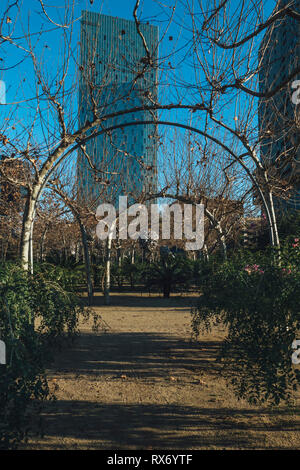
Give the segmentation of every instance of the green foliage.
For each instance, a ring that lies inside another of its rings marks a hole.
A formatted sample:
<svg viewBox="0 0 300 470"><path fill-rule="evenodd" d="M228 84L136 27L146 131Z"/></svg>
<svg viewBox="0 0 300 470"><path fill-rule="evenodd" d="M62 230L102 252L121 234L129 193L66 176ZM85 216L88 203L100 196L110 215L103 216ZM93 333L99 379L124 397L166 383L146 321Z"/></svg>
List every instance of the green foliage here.
<svg viewBox="0 0 300 470"><path fill-rule="evenodd" d="M300 237L300 211L289 211L291 212L287 212L279 219L278 224L278 229L281 241L282 240L283 240Z"/></svg>
<svg viewBox="0 0 300 470"><path fill-rule="evenodd" d="M91 269L92 269L93 281L95 287L100 285L101 287L104 274L104 265L100 264L99 265L95 264L92 264Z"/></svg>
<svg viewBox="0 0 300 470"><path fill-rule="evenodd" d="M262 253L240 253L228 261L218 265L208 265L206 274L203 278L203 293L200 297L196 308L192 310L192 326L196 338L201 331L210 329L215 322L222 320L228 330L228 335L221 352L220 358L224 365L224 371L239 397L248 399L250 403L267 402L278 404L282 400L288 400L300 381L299 373L294 367L291 360L292 352L291 345L300 327L300 272L299 268L300 252L298 239L286 240L280 254L271 250Z"/></svg>
<svg viewBox="0 0 300 470"><path fill-rule="evenodd" d="M46 278L50 281L51 280L61 285L62 288L75 291L79 286L86 283L86 279L85 266L82 264L66 267L44 262L40 264L35 264L34 268L34 272L42 274Z"/></svg>
<svg viewBox="0 0 300 470"><path fill-rule="evenodd" d="M130 288L134 289L138 283L142 282L143 278L143 271L144 267L143 263L139 262L132 263L130 258L129 257L125 257L122 262L122 266L121 267L123 276L125 280L130 283Z"/></svg>
<svg viewBox="0 0 300 470"><path fill-rule="evenodd" d="M174 255L170 254L163 257L157 262L151 264L144 270L145 283L146 287L156 286L162 289L165 298L169 297L172 289L180 286L185 289L187 289L193 278L193 262L184 256L182 255Z"/></svg>
<svg viewBox="0 0 300 470"><path fill-rule="evenodd" d="M111 277L112 285L117 287L120 288L122 287L124 281L123 270L121 264L120 266L118 262L114 262L116 263L112 263L111 268Z"/></svg>
<svg viewBox="0 0 300 470"><path fill-rule="evenodd" d="M34 301L32 297L32 288L25 273L18 267L13 266L8 268L1 268L0 297L0 338L5 342L7 350L7 365L0 365L0 448L12 447L25 436L28 419L26 412L28 405L32 399L46 398L48 391L47 384L43 374L43 357L41 340L34 330L33 324L34 308Z"/></svg>
<svg viewBox="0 0 300 470"><path fill-rule="evenodd" d="M83 312L83 307L72 291L67 291L63 286L67 279L59 278L60 283L54 280L57 270L53 271L47 266L47 276L43 271L45 267L33 276L29 276L18 266L11 263L0 267L0 339L5 342L7 351L7 365L0 365L0 448L12 448L25 437L29 424L29 411L33 403L45 399L49 396L49 392L44 372L45 363L51 358L49 343L67 337L73 337L75 333L79 314Z"/></svg>

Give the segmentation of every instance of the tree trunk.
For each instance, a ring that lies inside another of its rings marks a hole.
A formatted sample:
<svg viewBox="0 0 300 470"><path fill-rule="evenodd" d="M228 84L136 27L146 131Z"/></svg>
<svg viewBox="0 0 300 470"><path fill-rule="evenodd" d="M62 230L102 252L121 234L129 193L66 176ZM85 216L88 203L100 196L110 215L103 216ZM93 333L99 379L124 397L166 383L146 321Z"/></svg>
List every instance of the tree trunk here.
<svg viewBox="0 0 300 470"><path fill-rule="evenodd" d="M40 246L40 262L42 263L44 260L44 244L46 235L48 228L47 226L43 232L41 239Z"/></svg>
<svg viewBox="0 0 300 470"><path fill-rule="evenodd" d="M87 285L88 297L88 301L89 305L92 305L93 299L93 289L91 272L90 259L88 243L87 238L86 230L80 218L81 217L77 217L78 222L80 226L82 241L83 246L84 258L86 274Z"/></svg>
<svg viewBox="0 0 300 470"><path fill-rule="evenodd" d="M259 174L259 179L263 182L263 186L260 189L260 194L262 202L263 207L266 213L266 219L269 226L270 242L272 246L280 247L280 242L278 232L276 216L274 208L274 204L272 192L269 186L268 176L266 170L262 170Z"/></svg>
<svg viewBox="0 0 300 470"><path fill-rule="evenodd" d="M26 201L23 217L22 233L20 246L21 262L22 267L25 271L29 271L30 267L32 268L32 256L31 243L33 243L33 228L35 213L35 200L36 202L35 194L28 194L28 197Z"/></svg>
<svg viewBox="0 0 300 470"><path fill-rule="evenodd" d="M270 219L271 219L270 223L271 241L273 241L272 245L278 247L280 247L280 241L279 237L277 224L276 215L274 207L274 202L272 193L271 190L268 194L270 215Z"/></svg>
<svg viewBox="0 0 300 470"><path fill-rule="evenodd" d="M215 229L217 232L217 236L221 246L224 260L228 259L227 258L227 251L226 238L221 226L221 224L209 210L205 207L205 214L208 218L211 224Z"/></svg>
<svg viewBox="0 0 300 470"><path fill-rule="evenodd" d="M111 251L112 239L110 235L107 239L106 252L105 269L105 273L104 294L104 301L105 305L110 305L110 297L111 277Z"/></svg>
<svg viewBox="0 0 300 470"><path fill-rule="evenodd" d="M31 224L30 233L29 250L29 261L30 271L33 276L33 259L34 255L33 250L33 234L34 224L35 210L34 213L33 219Z"/></svg>
<svg viewBox="0 0 300 470"><path fill-rule="evenodd" d="M119 245L117 248L117 262L119 267L121 267L122 263L121 249Z"/></svg>
<svg viewBox="0 0 300 470"><path fill-rule="evenodd" d="M204 244L203 249L204 260L207 262L209 261L209 254L207 246L207 244Z"/></svg>
<svg viewBox="0 0 300 470"><path fill-rule="evenodd" d="M169 283L164 283L163 288L163 297L165 298L169 298L170 296L171 288L171 284Z"/></svg>

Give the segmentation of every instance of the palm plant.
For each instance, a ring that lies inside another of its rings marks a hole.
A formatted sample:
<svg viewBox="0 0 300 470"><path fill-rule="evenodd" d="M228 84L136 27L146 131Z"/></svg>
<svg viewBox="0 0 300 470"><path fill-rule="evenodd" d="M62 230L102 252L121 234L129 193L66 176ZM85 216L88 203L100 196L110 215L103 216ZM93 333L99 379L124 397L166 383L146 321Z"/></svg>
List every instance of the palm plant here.
<svg viewBox="0 0 300 470"><path fill-rule="evenodd" d="M152 263L145 271L145 282L147 287L156 286L162 287L163 294L164 298L169 298L172 289L176 286L180 285L186 288L191 281L193 276L193 272L192 261L187 258L183 255L176 255L169 253L168 255L164 256L157 262Z"/></svg>

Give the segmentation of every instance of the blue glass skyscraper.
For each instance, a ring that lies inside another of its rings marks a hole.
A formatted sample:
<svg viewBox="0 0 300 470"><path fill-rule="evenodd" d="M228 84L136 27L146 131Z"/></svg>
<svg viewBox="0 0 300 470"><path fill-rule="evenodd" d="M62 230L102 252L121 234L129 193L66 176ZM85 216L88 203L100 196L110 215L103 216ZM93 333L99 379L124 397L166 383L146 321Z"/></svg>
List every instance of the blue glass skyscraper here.
<svg viewBox="0 0 300 470"><path fill-rule="evenodd" d="M272 181L272 168L276 170L275 177L280 176L286 183L286 187L291 189L276 196L274 201L277 212L284 212L288 210L300 210L300 143L297 112L299 112L292 100L292 82L300 78L300 74L291 80L288 79L299 66L300 48L300 26L297 20L289 16L285 16L271 24L267 29L261 44L258 63L259 69L259 80L260 90L265 96L260 99L259 110L260 152L262 161L269 167ZM277 11L288 4L291 9L300 12L300 0L282 0L277 6ZM268 93L278 89L276 93L268 98ZM273 185L278 186L275 181Z"/></svg>
<svg viewBox="0 0 300 470"><path fill-rule="evenodd" d="M77 172L80 197L100 202L116 202L118 195L128 195L131 201L139 199L141 194L150 191L155 192L157 184L157 143L156 112L143 109L157 99L157 86L158 28L148 24L140 24L140 35L134 21L83 11L81 21L80 56L79 71L80 75L79 90L79 126L93 119L93 110L102 118L110 113L116 115L103 121L94 132L101 133L87 142L85 148L86 156L81 150L78 154ZM97 168L97 172L92 171L86 154L90 157L90 162ZM152 121L147 124L127 125L139 121ZM153 65L147 65L149 54ZM127 110L134 110L129 113L121 113ZM133 111L138 107L140 111Z"/></svg>

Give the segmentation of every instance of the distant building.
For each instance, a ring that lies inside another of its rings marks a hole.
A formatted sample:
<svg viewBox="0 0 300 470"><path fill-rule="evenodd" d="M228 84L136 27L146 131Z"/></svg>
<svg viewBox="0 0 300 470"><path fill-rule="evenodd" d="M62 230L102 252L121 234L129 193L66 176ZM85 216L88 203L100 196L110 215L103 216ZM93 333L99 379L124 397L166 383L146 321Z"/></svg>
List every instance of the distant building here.
<svg viewBox="0 0 300 470"><path fill-rule="evenodd" d="M246 248L253 248L257 249L261 235L264 229L263 223L263 219L259 217L244 217L241 221L241 228L242 234L241 245Z"/></svg>
<svg viewBox="0 0 300 470"><path fill-rule="evenodd" d="M286 182L286 188L292 189L275 197L275 205L277 212L300 209L300 133L295 124L296 107L292 100L293 87L289 81L282 89L269 99L261 98L259 106L259 128L261 141L260 150L261 159L267 164L276 171L275 175L279 175ZM275 89L280 84L287 80L290 74L299 66L300 48L300 32L299 21L290 17L285 16L268 27L261 44L259 58L259 91L265 93ZM300 12L300 0L283 0L278 4L278 9L288 4L293 9ZM293 80L300 79L300 75Z"/></svg>
<svg viewBox="0 0 300 470"><path fill-rule="evenodd" d="M146 73L140 74L147 61L147 53L134 21L83 11L81 21L80 58L79 71L80 75L79 92L79 126L84 125L86 121L92 119L92 96L97 105L99 114L117 113L124 110L149 105L157 96L157 68L148 66ZM116 202L119 195L129 195L129 201L134 201L142 191L156 191L157 181L157 127L154 123L139 125L125 125L137 121L152 121L156 119L156 112L143 111L113 117L102 123L105 129L124 123L123 127L108 133L104 132L86 143L86 151L92 162L99 170L96 181L87 160L81 151L78 154L77 172L80 196L101 202ZM141 33L146 42L154 65L157 58L158 28L147 24L140 24Z"/></svg>

